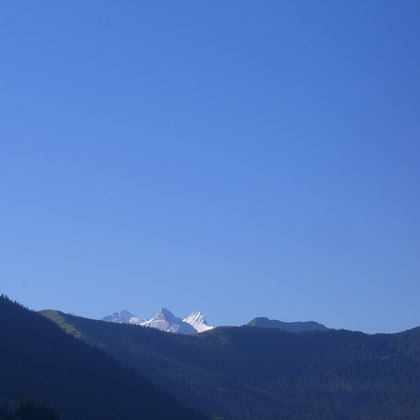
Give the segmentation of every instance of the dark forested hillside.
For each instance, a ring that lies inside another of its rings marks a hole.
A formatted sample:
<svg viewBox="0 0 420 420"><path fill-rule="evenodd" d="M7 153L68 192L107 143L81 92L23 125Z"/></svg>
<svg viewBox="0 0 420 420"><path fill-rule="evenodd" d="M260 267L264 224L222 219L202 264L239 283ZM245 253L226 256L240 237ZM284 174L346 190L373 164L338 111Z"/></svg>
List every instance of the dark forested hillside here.
<svg viewBox="0 0 420 420"><path fill-rule="evenodd" d="M0 400L5 401L16 401L22 394L30 394L52 406L58 412L61 420L90 420L187 419L196 420L204 417L194 411L183 407L165 392L157 390L150 382L134 372L122 367L116 360L102 351L91 347L82 341L64 332L55 324L37 313L28 310L4 297L0 297ZM15 413L18 418L24 418L25 410L18 405ZM3 410L0 415L7 419L8 414Z"/></svg>
<svg viewBox="0 0 420 420"><path fill-rule="evenodd" d="M181 399L211 413L235 419L420 419L420 328L397 334L366 335L362 333L338 330L291 333L273 329L249 327L227 327L192 336L180 336L142 327L109 323L65 315L55 311L48 311L43 314L53 319L68 331L103 349L143 374Z"/></svg>

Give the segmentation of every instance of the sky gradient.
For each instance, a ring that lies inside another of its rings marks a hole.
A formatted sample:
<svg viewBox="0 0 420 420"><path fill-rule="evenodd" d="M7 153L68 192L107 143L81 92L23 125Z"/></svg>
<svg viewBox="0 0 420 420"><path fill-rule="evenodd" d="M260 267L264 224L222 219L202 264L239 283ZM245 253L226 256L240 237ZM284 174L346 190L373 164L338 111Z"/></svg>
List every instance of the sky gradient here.
<svg viewBox="0 0 420 420"><path fill-rule="evenodd" d="M34 309L52 308L96 318L124 308L141 317L150 317L164 305L181 317L196 309L202 311L212 325L240 325L259 315L286 321L315 320L331 327L376 332L394 332L420 325L420 47L420 1L227 1L138 1L1 1L0 9L0 291Z"/></svg>

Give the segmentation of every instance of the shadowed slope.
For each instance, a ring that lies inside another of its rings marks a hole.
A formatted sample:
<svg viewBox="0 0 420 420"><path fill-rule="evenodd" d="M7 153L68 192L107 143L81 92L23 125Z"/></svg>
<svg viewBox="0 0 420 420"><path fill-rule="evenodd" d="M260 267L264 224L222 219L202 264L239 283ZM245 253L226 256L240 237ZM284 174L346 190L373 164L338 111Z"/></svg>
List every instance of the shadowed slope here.
<svg viewBox="0 0 420 420"><path fill-rule="evenodd" d="M28 310L4 297L0 297L0 396L15 401L19 395L29 393L53 406L59 413L63 420L98 420L173 419L189 419L194 420L202 416L181 406L171 397L164 392L157 390L151 383L134 372L123 368L116 360L105 353L89 346L58 328L56 324L34 312ZM75 336L80 336L74 327L65 327L64 318L56 317L55 321L60 322L62 327Z"/></svg>

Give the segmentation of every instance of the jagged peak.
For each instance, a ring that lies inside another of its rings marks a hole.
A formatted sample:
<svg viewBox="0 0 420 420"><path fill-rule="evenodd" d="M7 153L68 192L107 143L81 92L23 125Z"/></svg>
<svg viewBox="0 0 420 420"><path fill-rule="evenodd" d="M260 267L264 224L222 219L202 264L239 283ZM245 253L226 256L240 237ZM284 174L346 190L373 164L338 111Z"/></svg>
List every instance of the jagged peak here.
<svg viewBox="0 0 420 420"><path fill-rule="evenodd" d="M206 320L203 314L199 311L194 311L187 317L183 320L185 322L193 326L198 332L202 332L213 328L214 327L208 325Z"/></svg>
<svg viewBox="0 0 420 420"><path fill-rule="evenodd" d="M165 319L170 320L168 319L173 319L177 318L171 311L166 308L163 307L158 314L158 315L161 314L163 315Z"/></svg>
<svg viewBox="0 0 420 420"><path fill-rule="evenodd" d="M214 328L208 325L204 315L199 311L194 311L185 319L180 318L173 314L169 309L162 307L160 311L149 320L142 319L124 309L119 312L115 312L111 315L107 316L101 319L109 322L126 323L156 328L160 329L164 331L183 333L188 333L201 332Z"/></svg>

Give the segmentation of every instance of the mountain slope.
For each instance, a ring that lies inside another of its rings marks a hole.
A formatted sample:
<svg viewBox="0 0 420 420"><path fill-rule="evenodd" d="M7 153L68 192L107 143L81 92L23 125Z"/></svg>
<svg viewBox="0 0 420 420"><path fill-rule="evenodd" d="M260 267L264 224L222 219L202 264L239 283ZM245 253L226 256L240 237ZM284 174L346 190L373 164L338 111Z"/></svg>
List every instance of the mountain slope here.
<svg viewBox="0 0 420 420"><path fill-rule="evenodd" d="M0 399L9 400L16 400L19 395L29 393L53 406L59 413L62 420L98 420L173 419L191 419L202 418L199 414L183 407L167 394L158 390L147 380L132 371L126 370L114 359L100 350L90 347L83 342L64 332L52 322L36 313L28 310L2 296L0 302ZM67 331L76 336L81 336L74 327L68 324ZM67 321L61 316L62 328Z"/></svg>
<svg viewBox="0 0 420 420"><path fill-rule="evenodd" d="M98 346L151 379L156 384L170 391L180 399L203 410L232 419L330 419L409 419L420 418L420 354L420 328L394 335L370 335L354 332L333 330L322 332L316 331L293 334L279 330L249 327L232 327L220 328L190 336L163 333L157 330L128 325L112 324L71 316L63 315L66 322L88 343Z"/></svg>
<svg viewBox="0 0 420 420"><path fill-rule="evenodd" d="M313 321L301 322L284 322L276 320L271 320L265 317L258 317L250 321L247 325L250 326L264 328L272 328L295 333L297 332L310 331L325 331L330 330L322 324Z"/></svg>

